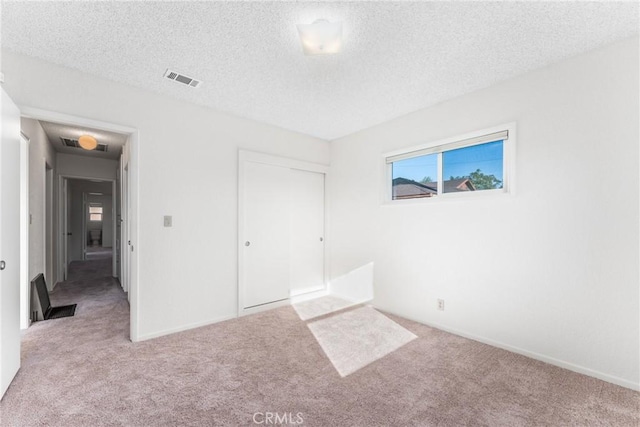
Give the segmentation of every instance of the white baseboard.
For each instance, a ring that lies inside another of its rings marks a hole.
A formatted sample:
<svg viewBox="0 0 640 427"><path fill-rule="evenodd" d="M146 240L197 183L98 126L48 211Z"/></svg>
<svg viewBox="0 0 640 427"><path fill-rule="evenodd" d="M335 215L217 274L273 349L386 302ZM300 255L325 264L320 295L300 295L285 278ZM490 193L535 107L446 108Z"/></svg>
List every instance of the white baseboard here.
<svg viewBox="0 0 640 427"><path fill-rule="evenodd" d="M257 313L277 308L290 305L290 299L286 299L270 303L263 304L258 306L251 307L240 310L238 317Z"/></svg>
<svg viewBox="0 0 640 427"><path fill-rule="evenodd" d="M224 321L237 318L236 314L219 317L215 319L189 324L178 327L150 333L138 336L138 338L133 342L138 342L147 340L188 330L221 322Z"/></svg>
<svg viewBox="0 0 640 427"><path fill-rule="evenodd" d="M371 303L373 299L369 297L354 299L352 295L342 294L337 292L331 291L328 294L334 297L342 299L350 302L354 305L366 304L364 305L366 305Z"/></svg>
<svg viewBox="0 0 640 427"><path fill-rule="evenodd" d="M378 310L402 317L437 329L480 342L515 353L556 366L578 373L586 375L630 389L640 391L640 383L634 382L585 367L538 353L527 350L497 341L491 339L444 326L440 324L425 321L401 314L375 306Z"/></svg>
<svg viewBox="0 0 640 427"><path fill-rule="evenodd" d="M297 295L290 298L291 304L295 304L306 301L325 296L329 294L328 290L325 288L322 289Z"/></svg>
<svg viewBox="0 0 640 427"><path fill-rule="evenodd" d="M290 293L290 297L292 298L311 293L314 293L320 291L326 291L327 288L326 285L321 285L319 286L315 286L303 289L296 290L292 290Z"/></svg>

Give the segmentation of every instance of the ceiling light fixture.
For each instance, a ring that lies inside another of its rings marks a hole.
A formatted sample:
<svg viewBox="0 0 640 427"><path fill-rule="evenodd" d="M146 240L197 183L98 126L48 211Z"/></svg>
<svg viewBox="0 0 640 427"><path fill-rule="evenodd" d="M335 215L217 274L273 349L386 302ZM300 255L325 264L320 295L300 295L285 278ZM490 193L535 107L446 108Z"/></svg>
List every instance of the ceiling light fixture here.
<svg viewBox="0 0 640 427"><path fill-rule="evenodd" d="M78 138L78 142L80 146L81 147L86 150L92 150L96 149L97 145L98 145L97 140L93 137L89 135L83 135Z"/></svg>
<svg viewBox="0 0 640 427"><path fill-rule="evenodd" d="M310 24L298 24L297 27L305 55L322 55L338 53L341 49L342 45L342 22L330 22L324 19L319 19Z"/></svg>

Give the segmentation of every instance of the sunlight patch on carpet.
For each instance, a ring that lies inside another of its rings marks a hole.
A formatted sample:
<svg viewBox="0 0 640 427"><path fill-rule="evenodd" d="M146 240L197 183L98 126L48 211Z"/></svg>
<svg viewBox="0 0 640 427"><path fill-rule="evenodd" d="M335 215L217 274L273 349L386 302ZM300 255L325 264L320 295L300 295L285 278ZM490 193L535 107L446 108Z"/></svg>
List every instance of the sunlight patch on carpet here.
<svg viewBox="0 0 640 427"><path fill-rule="evenodd" d="M325 296L294 304L293 307L302 321L318 317L327 314L335 312L354 305L354 303L343 299L332 296Z"/></svg>
<svg viewBox="0 0 640 427"><path fill-rule="evenodd" d="M339 374L344 377L385 356L418 337L371 307L363 307L320 320L308 323L309 328Z"/></svg>

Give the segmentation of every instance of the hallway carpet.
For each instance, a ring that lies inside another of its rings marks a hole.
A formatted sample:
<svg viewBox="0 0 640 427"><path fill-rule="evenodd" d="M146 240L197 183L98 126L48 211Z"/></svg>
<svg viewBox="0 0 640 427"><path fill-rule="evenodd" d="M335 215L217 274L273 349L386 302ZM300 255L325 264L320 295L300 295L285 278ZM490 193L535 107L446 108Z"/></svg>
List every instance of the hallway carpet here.
<svg viewBox="0 0 640 427"><path fill-rule="evenodd" d="M208 426L265 425L265 420L312 426L637 426L639 422L639 393L393 316L388 316L418 337L399 349L341 379L306 324L290 306L139 343L128 341L129 309L125 295L109 273L109 259L74 264L69 281L59 285L51 296L54 304L79 303L76 317L35 323L23 336L22 367L0 406L0 426Z"/></svg>
<svg viewBox="0 0 640 427"><path fill-rule="evenodd" d="M86 260L108 259L112 259L112 247L92 246L88 246L86 249Z"/></svg>

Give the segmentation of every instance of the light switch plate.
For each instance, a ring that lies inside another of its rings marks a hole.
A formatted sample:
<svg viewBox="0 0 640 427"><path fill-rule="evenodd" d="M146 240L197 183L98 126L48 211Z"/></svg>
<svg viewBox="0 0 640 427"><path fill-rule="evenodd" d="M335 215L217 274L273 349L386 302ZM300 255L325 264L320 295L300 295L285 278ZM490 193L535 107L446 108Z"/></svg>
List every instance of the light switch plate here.
<svg viewBox="0 0 640 427"><path fill-rule="evenodd" d="M166 215L164 217L164 227L172 227L172 216Z"/></svg>

